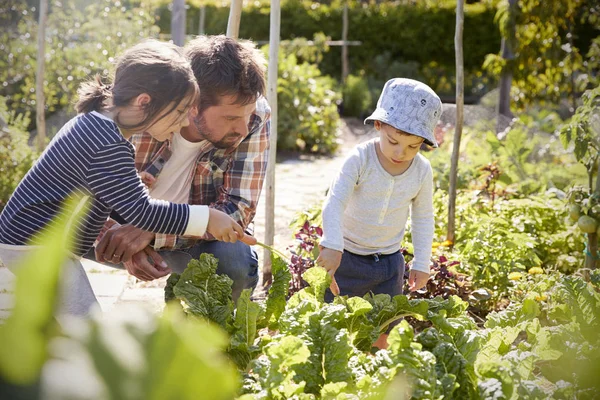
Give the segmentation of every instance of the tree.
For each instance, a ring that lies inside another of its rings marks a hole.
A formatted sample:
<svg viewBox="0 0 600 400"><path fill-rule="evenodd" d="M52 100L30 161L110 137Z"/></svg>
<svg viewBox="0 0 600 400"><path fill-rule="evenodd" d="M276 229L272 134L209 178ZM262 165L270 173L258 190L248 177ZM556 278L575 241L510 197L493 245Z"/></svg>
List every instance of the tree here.
<svg viewBox="0 0 600 400"><path fill-rule="evenodd" d="M483 67L495 75L513 76L510 86L511 99L516 108L521 109L535 101L558 103L563 97L569 97L573 112L575 100L588 86L587 67L580 50L576 45L576 25L583 23L591 23L600 28L599 19L594 18L600 9L596 0L548 0L544 1L534 0L505 0L499 4L496 21L500 24L500 30L504 40L506 54L488 54ZM514 59L509 58L508 50L514 50ZM512 45L512 49L506 47Z"/></svg>

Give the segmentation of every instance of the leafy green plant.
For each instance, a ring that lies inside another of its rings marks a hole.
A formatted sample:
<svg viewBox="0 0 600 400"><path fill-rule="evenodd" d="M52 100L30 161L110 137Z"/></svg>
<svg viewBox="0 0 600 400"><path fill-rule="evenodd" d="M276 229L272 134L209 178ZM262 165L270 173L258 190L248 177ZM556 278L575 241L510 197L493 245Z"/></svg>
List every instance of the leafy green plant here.
<svg viewBox="0 0 600 400"><path fill-rule="evenodd" d="M600 87L584 92L583 103L569 122L560 129L560 139L565 148L573 147L576 159L587 168L588 176L588 190L574 188L569 195L570 205L569 215L573 220L577 219L577 223L580 229L587 235L586 264L588 268L597 268L598 256L598 237L597 230L600 217L600 144L599 140L600 130Z"/></svg>
<svg viewBox="0 0 600 400"><path fill-rule="evenodd" d="M296 150L315 153L332 153L337 147L337 130L339 122L339 116L337 110L337 104L340 96L334 89L336 84L331 77L323 76L316 65L306 62L299 62L298 57L295 53L281 51L279 55L278 71L278 105L279 109L278 126L278 148L282 150Z"/></svg>
<svg viewBox="0 0 600 400"><path fill-rule="evenodd" d="M371 106L372 100L367 80L363 76L348 75L342 87L343 107L343 115L347 116L362 117L368 111Z"/></svg>
<svg viewBox="0 0 600 400"><path fill-rule="evenodd" d="M4 208L10 197L37 157L37 152L27 144L29 136L26 131L29 121L26 115L18 114L14 111L9 111L5 98L0 96L0 211Z"/></svg>
<svg viewBox="0 0 600 400"><path fill-rule="evenodd" d="M125 49L143 39L157 36L158 28L154 26L155 19L150 3L124 3L118 0L106 0L82 5L74 0L50 2L47 26L44 90L47 112L51 114L61 109L68 108L76 97L78 85L95 74L108 75L115 58ZM19 112L35 115L35 83L37 40L37 22L33 8L28 8L26 2L20 2L11 13L4 13L8 29L2 31L1 51L9 56L0 59L0 95L6 96L10 107Z"/></svg>
<svg viewBox="0 0 600 400"><path fill-rule="evenodd" d="M511 98L519 109L536 102L558 104L562 98L568 97L574 109L575 100L581 92L588 88L588 74L595 75L594 71L590 69L582 54L582 46L588 46L593 38L587 35L598 35L599 20L595 16L598 12L597 2L582 0L557 0L547 1L542 4L535 0L517 0L514 7L510 7L507 1L498 2L498 11L495 19L503 36L515 54L513 59L508 60L497 54L487 54L483 68L498 77L504 69L510 70L512 75ZM584 27L591 30L587 34L577 27ZM583 41L580 35L588 36ZM576 75L581 75L581 79L576 79Z"/></svg>

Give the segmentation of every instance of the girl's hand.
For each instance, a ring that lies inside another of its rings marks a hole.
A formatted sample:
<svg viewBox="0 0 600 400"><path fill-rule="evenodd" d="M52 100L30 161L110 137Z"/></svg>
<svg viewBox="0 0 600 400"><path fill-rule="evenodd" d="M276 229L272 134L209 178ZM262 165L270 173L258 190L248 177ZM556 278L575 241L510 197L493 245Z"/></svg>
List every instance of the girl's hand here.
<svg viewBox="0 0 600 400"><path fill-rule="evenodd" d="M234 243L239 240L246 244L251 245L256 244L256 239L252 236L246 234L241 226L227 214L214 208L209 208L209 219L207 227L207 232L211 234L215 239L226 242Z"/></svg>
<svg viewBox="0 0 600 400"><path fill-rule="evenodd" d="M143 183L145 184L148 189L150 189L156 181L156 178L148 172L143 171L138 174Z"/></svg>
<svg viewBox="0 0 600 400"><path fill-rule="evenodd" d="M415 270L410 270L409 277L409 290L412 292L423 288L426 284L429 278L429 273L427 273Z"/></svg>
<svg viewBox="0 0 600 400"><path fill-rule="evenodd" d="M335 296L339 295L340 291L336 281L334 275L340 264L342 256L342 252L335 250L330 249L320 246L320 253L316 261L316 264L326 269L328 273L332 278L332 282L330 286L330 289Z"/></svg>

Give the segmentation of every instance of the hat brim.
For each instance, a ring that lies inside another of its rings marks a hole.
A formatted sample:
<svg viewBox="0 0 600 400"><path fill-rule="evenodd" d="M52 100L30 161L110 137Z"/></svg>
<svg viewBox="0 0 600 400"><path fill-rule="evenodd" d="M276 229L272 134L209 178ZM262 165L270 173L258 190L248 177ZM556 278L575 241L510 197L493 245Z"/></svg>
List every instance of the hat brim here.
<svg viewBox="0 0 600 400"><path fill-rule="evenodd" d="M425 143L430 146L435 148L439 147L432 132L430 135L426 132L424 128L416 131L407 127L399 126L395 124L390 122L386 116L385 110L381 109L376 109L371 115L364 120L364 125L373 125L375 120L377 120L387 124L395 128L403 131L412 135L418 136L423 138Z"/></svg>

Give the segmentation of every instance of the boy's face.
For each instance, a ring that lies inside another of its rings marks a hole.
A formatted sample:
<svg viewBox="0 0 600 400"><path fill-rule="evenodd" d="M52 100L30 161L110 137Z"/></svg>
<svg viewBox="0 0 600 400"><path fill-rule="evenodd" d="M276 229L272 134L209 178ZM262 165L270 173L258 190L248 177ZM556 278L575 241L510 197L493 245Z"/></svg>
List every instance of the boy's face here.
<svg viewBox="0 0 600 400"><path fill-rule="evenodd" d="M380 139L379 143L380 149L386 161L390 162L391 165L400 166L405 163L410 162L417 154L424 139L418 136L413 135L397 129L389 125L376 120L374 124L375 129L379 131L380 135Z"/></svg>

